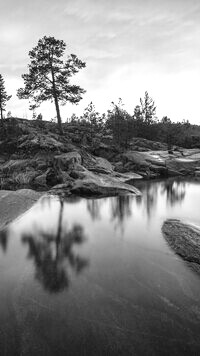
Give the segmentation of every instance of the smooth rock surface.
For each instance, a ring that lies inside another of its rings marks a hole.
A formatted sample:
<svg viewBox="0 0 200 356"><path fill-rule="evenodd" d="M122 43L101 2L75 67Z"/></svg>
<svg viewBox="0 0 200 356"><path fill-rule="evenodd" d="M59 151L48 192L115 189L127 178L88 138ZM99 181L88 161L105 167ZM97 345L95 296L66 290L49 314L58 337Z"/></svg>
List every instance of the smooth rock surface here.
<svg viewBox="0 0 200 356"><path fill-rule="evenodd" d="M7 224L11 221L15 219L20 215L26 211L28 209L41 197L43 193L36 192L32 190L28 189L20 189L22 190L15 191L11 191L1 190L0 193L0 227L1 229Z"/></svg>
<svg viewBox="0 0 200 356"><path fill-rule="evenodd" d="M162 227L162 231L164 236L172 249L187 262L191 263L191 266L200 273L200 227L188 224L183 223L179 220L175 219L170 219L165 221Z"/></svg>

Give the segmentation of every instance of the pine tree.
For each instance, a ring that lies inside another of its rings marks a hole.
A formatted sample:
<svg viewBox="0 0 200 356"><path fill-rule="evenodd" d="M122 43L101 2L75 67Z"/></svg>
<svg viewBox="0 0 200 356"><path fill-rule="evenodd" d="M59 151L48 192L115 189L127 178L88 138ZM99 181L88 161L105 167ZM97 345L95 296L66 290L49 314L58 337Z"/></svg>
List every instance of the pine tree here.
<svg viewBox="0 0 200 356"><path fill-rule="evenodd" d="M149 95L147 91L146 90L144 99L143 101L140 97L141 110L142 116L143 114L144 122L149 125L153 123L153 119L155 118L156 112L156 108L155 104L153 100Z"/></svg>
<svg viewBox="0 0 200 356"><path fill-rule="evenodd" d="M64 41L55 39L54 37L47 37L45 36L39 40L37 46L32 49L29 53L30 63L28 67L30 73L21 75L24 80L25 87L18 89L17 95L21 99L28 99L34 102L38 106L44 101L49 100L54 101L57 115L57 119L60 132L61 134L63 132L60 111L60 104L65 105L68 101L75 105L82 99L82 95L86 91L79 86L70 84L70 78L80 70L85 67L85 63L78 59L76 55L72 54L68 55L67 60L64 61L62 58L66 49L66 45Z"/></svg>
<svg viewBox="0 0 200 356"><path fill-rule="evenodd" d="M7 95L7 93L5 89L5 83L2 75L0 73L0 111L1 119L3 119L3 111L5 111L6 104L9 99L10 101L11 95Z"/></svg>

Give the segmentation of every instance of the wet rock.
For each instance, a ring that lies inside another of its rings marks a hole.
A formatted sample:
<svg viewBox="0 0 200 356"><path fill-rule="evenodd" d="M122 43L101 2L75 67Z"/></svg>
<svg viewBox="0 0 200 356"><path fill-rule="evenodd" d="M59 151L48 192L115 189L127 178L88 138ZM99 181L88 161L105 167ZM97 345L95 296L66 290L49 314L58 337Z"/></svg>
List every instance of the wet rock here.
<svg viewBox="0 0 200 356"><path fill-rule="evenodd" d="M165 238L170 246L175 252L177 254L182 257L185 261L189 262L192 268L193 268L200 273L200 228L193 225L183 223L179 220L174 219L170 219L165 221L162 227L162 231Z"/></svg>

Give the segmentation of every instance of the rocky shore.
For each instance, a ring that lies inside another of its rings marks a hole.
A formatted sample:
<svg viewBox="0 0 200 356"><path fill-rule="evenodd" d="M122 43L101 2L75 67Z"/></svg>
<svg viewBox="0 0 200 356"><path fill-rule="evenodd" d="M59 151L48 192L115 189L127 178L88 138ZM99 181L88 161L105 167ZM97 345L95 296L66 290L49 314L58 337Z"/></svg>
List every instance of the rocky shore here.
<svg viewBox="0 0 200 356"><path fill-rule="evenodd" d="M140 193L134 186L134 180L141 179L165 178L176 176L200 176L200 149L186 149L175 147L169 152L165 144L140 138L133 138L127 150L114 145L110 132L98 133L82 125L77 126L70 125L64 126L64 135L58 134L56 124L48 122L39 122L32 120L15 119L11 118L6 120L0 135L0 189L18 190L24 188L28 188L38 191L50 191L57 194L62 191L67 195L75 194L88 197L117 195L122 194L132 194L139 195Z"/></svg>

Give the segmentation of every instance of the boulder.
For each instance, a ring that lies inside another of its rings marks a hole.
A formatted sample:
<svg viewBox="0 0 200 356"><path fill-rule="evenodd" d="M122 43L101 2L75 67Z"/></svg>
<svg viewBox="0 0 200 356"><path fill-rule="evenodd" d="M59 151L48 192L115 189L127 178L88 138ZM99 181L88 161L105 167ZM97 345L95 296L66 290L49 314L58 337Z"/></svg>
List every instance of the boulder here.
<svg viewBox="0 0 200 356"><path fill-rule="evenodd" d="M182 257L185 261L189 262L194 269L200 273L200 227L194 226L196 225L182 223L180 220L172 219L168 219L170 220L165 221L162 227L162 231L165 238L170 246L175 252L177 254Z"/></svg>
<svg viewBox="0 0 200 356"><path fill-rule="evenodd" d="M149 168L151 171L157 174L159 175L157 176L163 177L167 177L168 175L168 169L165 167L158 165L159 166L155 165L151 165Z"/></svg>
<svg viewBox="0 0 200 356"><path fill-rule="evenodd" d="M79 152L75 151L71 152L70 152L59 155L56 155L54 158L57 163L58 163L59 167L61 167L62 170L68 170L74 168L77 164L81 165L82 163L82 158Z"/></svg>
<svg viewBox="0 0 200 356"><path fill-rule="evenodd" d="M122 156L124 163L127 162L131 162L139 169L140 167L147 168L153 165L156 166L160 166L165 167L165 161L159 154L152 152L143 152L133 151L129 151L122 155Z"/></svg>
<svg viewBox="0 0 200 356"><path fill-rule="evenodd" d="M72 194L87 197L103 196L101 197L129 194L139 195L141 194L138 189L131 185L124 183L124 181L134 176L132 174L125 176L121 177L109 176L105 174L101 174L97 175L92 172L85 170L85 172L79 172L84 175L81 179L77 176L74 182L72 180L64 184L57 185L50 190L54 192L62 192L67 196Z"/></svg>
<svg viewBox="0 0 200 356"><path fill-rule="evenodd" d="M105 158L99 157L95 157L95 163L94 161L93 166L91 166L88 168L89 170L97 173L110 174L113 170L112 164L107 160Z"/></svg>
<svg viewBox="0 0 200 356"><path fill-rule="evenodd" d="M97 197L95 196L102 197L131 194L136 195L141 195L141 194L138 189L134 187L124 183L120 183L106 182L96 179L90 179L86 180L77 180L75 184L71 190L71 193L77 195L85 197Z"/></svg>
<svg viewBox="0 0 200 356"><path fill-rule="evenodd" d="M62 172L59 170L57 170L53 168L49 168L46 173L46 182L47 186L51 187L55 185L59 184L63 182Z"/></svg>
<svg viewBox="0 0 200 356"><path fill-rule="evenodd" d="M45 187L46 189L47 185L46 178L46 173L45 173L41 175L40 175L36 177L35 176L34 182L34 186L39 187Z"/></svg>
<svg viewBox="0 0 200 356"><path fill-rule="evenodd" d="M189 173L194 173L194 172L198 166L199 166L200 162L199 160L196 160L188 158L176 158L174 159L167 159L166 161L166 165L168 169L180 172L180 173L184 170Z"/></svg>

